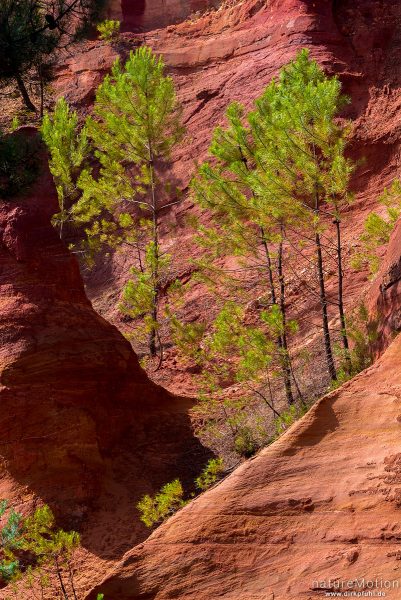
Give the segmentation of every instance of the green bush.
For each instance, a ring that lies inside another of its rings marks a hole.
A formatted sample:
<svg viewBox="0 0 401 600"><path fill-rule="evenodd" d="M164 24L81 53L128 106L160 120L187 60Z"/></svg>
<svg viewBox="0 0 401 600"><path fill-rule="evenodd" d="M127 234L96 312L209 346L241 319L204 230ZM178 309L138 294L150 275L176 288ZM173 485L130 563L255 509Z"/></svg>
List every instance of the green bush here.
<svg viewBox="0 0 401 600"><path fill-rule="evenodd" d="M140 520L149 528L163 521L176 512L180 508L186 504L183 499L184 491L181 483L177 478L175 480L164 485L158 493L154 496L146 495L138 502L137 507L140 513Z"/></svg>
<svg viewBox="0 0 401 600"><path fill-rule="evenodd" d="M234 444L234 448L236 453L240 456L246 458L253 456L258 449L259 445L255 439L253 435L252 430L248 427L243 426L239 429L235 437Z"/></svg>
<svg viewBox="0 0 401 600"><path fill-rule="evenodd" d="M0 529L0 574L2 581L6 584L10 583L14 584L21 580L23 588L32 590L40 587L43 598L46 589L50 588L53 593L62 592L65 599L77 598L71 564L72 555L80 543L79 534L74 531L68 532L56 528L54 516L48 505L39 508L30 516L25 518L12 508L8 511L8 502L4 499L0 504L0 519L8 512L4 524Z"/></svg>
<svg viewBox="0 0 401 600"><path fill-rule="evenodd" d="M351 265L355 270L360 270L367 266L372 277L377 273L380 267L380 256L377 250L382 246L388 244L392 232L401 214L401 181L395 178L390 187L385 188L379 199L379 204L385 208L384 216L378 214L374 212L369 213L364 223L364 229L359 238L361 243L361 247L354 251L352 256Z"/></svg>
<svg viewBox="0 0 401 600"><path fill-rule="evenodd" d="M0 199L9 198L22 192L32 184L37 179L39 168L38 158L39 142L36 138L29 138L22 132L16 132L12 135L4 135L0 130Z"/></svg>
<svg viewBox="0 0 401 600"><path fill-rule="evenodd" d="M224 463L222 458L218 458L209 460L206 466L200 475L195 481L197 488L203 491L207 490L210 487L221 477L224 470Z"/></svg>
<svg viewBox="0 0 401 600"><path fill-rule="evenodd" d="M100 39L107 42L111 42L115 40L118 36L120 32L120 21L116 20L105 20L97 25L97 29L100 35L99 36Z"/></svg>

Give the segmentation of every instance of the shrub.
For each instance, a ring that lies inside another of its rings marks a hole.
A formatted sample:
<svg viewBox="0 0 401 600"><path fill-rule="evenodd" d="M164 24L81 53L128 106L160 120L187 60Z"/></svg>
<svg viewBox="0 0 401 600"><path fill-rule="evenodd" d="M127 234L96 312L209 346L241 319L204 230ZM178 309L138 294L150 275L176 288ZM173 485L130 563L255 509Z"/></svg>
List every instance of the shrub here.
<svg viewBox="0 0 401 600"><path fill-rule="evenodd" d="M243 426L239 429L236 435L234 442L234 448L236 453L240 456L247 458L251 457L258 450L259 446L253 435L252 430L248 427Z"/></svg>
<svg viewBox="0 0 401 600"><path fill-rule="evenodd" d="M206 466L200 475L195 481L197 488L203 491L207 490L210 487L219 479L224 471L224 463L222 458L218 458L209 460Z"/></svg>
<svg viewBox="0 0 401 600"><path fill-rule="evenodd" d="M116 20L105 20L97 25L97 29L100 35L99 36L100 39L107 42L111 42L115 40L118 36L120 32L120 21Z"/></svg>
<svg viewBox="0 0 401 600"><path fill-rule="evenodd" d="M76 593L72 568L70 563L73 553L80 543L79 534L74 531L67 532L60 529L56 529L54 516L49 507L46 505L39 508L30 516L25 518L11 507L3 526L0 530L0 575L5 584L14 583L23 579L23 584L31 590L40 586L43 598L45 588L51 588L52 592L63 592L63 598L77 598ZM0 517L4 516L8 508L7 500L3 500L0 504ZM68 575L64 574L67 569Z"/></svg>
<svg viewBox="0 0 401 600"><path fill-rule="evenodd" d="M395 179L389 188L385 188L379 199L379 204L385 208L384 217L374 212L369 213L364 223L364 230L359 239L361 243L361 248L354 251L352 258L351 265L355 270L360 270L367 266L372 277L378 272L380 265L380 258L376 250L382 246L388 244L391 234L401 214L401 180Z"/></svg>
<svg viewBox="0 0 401 600"><path fill-rule="evenodd" d="M163 521L176 512L180 508L186 504L183 498L184 491L181 483L177 478L175 480L164 485L158 493L154 496L146 495L138 502L137 507L140 513L140 520L149 528Z"/></svg>

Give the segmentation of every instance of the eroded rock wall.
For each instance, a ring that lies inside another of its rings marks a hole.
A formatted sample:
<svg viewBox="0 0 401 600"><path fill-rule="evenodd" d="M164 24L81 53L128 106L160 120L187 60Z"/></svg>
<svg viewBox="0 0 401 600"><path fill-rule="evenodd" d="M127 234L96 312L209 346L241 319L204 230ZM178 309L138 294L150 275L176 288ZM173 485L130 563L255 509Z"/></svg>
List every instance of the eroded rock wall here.
<svg viewBox="0 0 401 600"><path fill-rule="evenodd" d="M219 7L223 0L108 0L105 11L107 17L120 20L123 31L133 31L140 32L165 27L178 22L182 21L188 17L196 18L203 12L211 8Z"/></svg>
<svg viewBox="0 0 401 600"><path fill-rule="evenodd" d="M151 382L141 367L129 343L115 328L96 313L86 297L77 262L51 225L51 218L58 210L57 196L43 153L39 177L32 189L19 197L0 201L0 465L0 497L9 499L17 509L27 512L40 501L48 503L62 523L81 532L83 573L92 573L89 566L96 556L96 569L100 568L104 557L116 559L126 549L147 537L146 528L139 522L136 503L144 493L153 492L177 476L191 483L208 457L193 435L188 414L191 402L171 395Z"/></svg>

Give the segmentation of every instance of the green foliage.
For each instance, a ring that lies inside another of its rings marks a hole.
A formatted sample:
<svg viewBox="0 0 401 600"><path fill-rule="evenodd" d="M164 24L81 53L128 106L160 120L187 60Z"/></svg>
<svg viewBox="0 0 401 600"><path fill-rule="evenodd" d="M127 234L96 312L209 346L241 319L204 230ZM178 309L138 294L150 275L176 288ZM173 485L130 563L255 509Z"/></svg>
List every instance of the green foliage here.
<svg viewBox="0 0 401 600"><path fill-rule="evenodd" d="M165 484L155 496L146 495L138 502L137 507L140 513L140 520L149 528L165 520L186 504L183 498L184 493L182 483L177 479L169 483Z"/></svg>
<svg viewBox="0 0 401 600"><path fill-rule="evenodd" d="M373 360L372 347L377 338L377 329L374 322L370 320L368 311L365 304L361 303L351 314L348 320L348 330L351 343L350 359L352 367L350 372L347 367L344 355L342 350L338 349L338 353L340 361L338 372L338 380L331 383L331 388L335 389L372 364Z"/></svg>
<svg viewBox="0 0 401 600"><path fill-rule="evenodd" d="M85 127L79 128L78 113L70 109L64 98L60 98L57 102L52 116L46 114L43 119L41 130L42 137L46 144L50 155L49 166L54 179L57 191L60 211L53 219L53 223L59 228L61 238L63 235L63 228L66 222L71 219L71 210L74 203L78 198L78 192L76 186L77 176L89 152L89 146Z"/></svg>
<svg viewBox="0 0 401 600"><path fill-rule="evenodd" d="M360 237L361 249L355 252L352 259L352 265L354 269L359 270L367 266L372 277L376 274L380 266L380 260L376 250L389 242L390 236L401 213L401 183L397 178L388 189L386 187L378 202L385 208L385 213L383 217L375 212L370 212L364 223L364 230Z"/></svg>
<svg viewBox="0 0 401 600"><path fill-rule="evenodd" d="M202 359L208 363L203 365L206 370L214 371L218 376L221 371L220 365L224 359L225 366L230 358L236 357L234 380L238 382L245 382L251 381L264 383L267 375L275 376L282 356L277 348L276 339L283 331L293 331L297 328L295 321L289 321L284 325L281 312L278 306L274 305L260 313L258 325L254 326L246 324L244 310L235 302L229 301L222 309L217 316L209 333L204 339L202 344L204 349Z"/></svg>
<svg viewBox="0 0 401 600"><path fill-rule="evenodd" d="M100 33L99 38L104 41L108 42L112 42L119 36L121 23L117 20L105 20L97 25L97 31Z"/></svg>
<svg viewBox="0 0 401 600"><path fill-rule="evenodd" d="M246 322L245 311L237 303L230 301L224 305L208 331L204 328L199 328L199 334L203 331L203 336L191 356L202 367L201 388L201 398L196 410L202 416L203 432L207 429L210 434L212 422L215 436L219 435L219 421L223 420L229 428L234 451L241 456L251 456L267 438L267 432L262 422L254 416L251 420L248 417L259 403L264 406L276 416L280 415L275 408L275 400L271 382L281 376L283 354L277 343L277 337L284 332L296 331L296 324L289 319L284 325L280 308L276 304L260 312L256 323L251 325ZM225 386L235 382L241 385L244 392L237 398L223 399ZM190 333L193 333L193 325L189 325Z"/></svg>
<svg viewBox="0 0 401 600"><path fill-rule="evenodd" d="M106 76L97 91L93 114L86 122L86 131L93 147L98 164L96 168L85 167L77 183L83 193L73 208L74 221L85 226L90 249L95 253L105 246L112 249L126 246L133 248L138 260L131 270L132 276L123 292L121 310L133 319L140 319L140 330L149 336L149 354L155 357L157 344L162 358L162 345L159 332L160 315L159 306L164 292L168 287L171 257L162 250L159 239L159 217L161 209L175 202L170 202L171 186L160 187L159 169L169 161L171 150L182 139L183 131L180 121L180 113L172 79L164 74L165 68L163 60L146 47L141 47L131 55L124 66L117 59L110 75Z"/></svg>
<svg viewBox="0 0 401 600"><path fill-rule="evenodd" d="M202 353L201 344L206 332L206 324L202 322L186 323L182 322L175 314L169 314L170 320L172 336L172 340L176 347L183 355L191 358L198 364L202 364Z"/></svg>
<svg viewBox="0 0 401 600"><path fill-rule="evenodd" d="M152 182L154 178L154 159L168 159L171 149L180 138L182 131L177 113L178 107L172 79L164 75L164 64L162 59L153 55L150 49L143 47L131 55L124 66L117 60L110 75L106 76L103 82L98 88L92 117L87 120L87 131L95 149L95 153L100 165L100 173L98 178L91 169L84 169L78 183L83 193L73 212L78 222L91 223L103 215L113 222L114 212L122 204L126 207L134 205L139 207L145 212L146 220L152 220L153 198L149 194L153 188Z"/></svg>
<svg viewBox="0 0 401 600"><path fill-rule="evenodd" d="M221 477L224 472L224 463L222 458L218 458L214 459L210 459L204 469L200 475L195 481L197 488L204 491L211 487Z"/></svg>
<svg viewBox="0 0 401 600"><path fill-rule="evenodd" d="M256 187L261 191L267 189L296 209L297 216L306 215L301 225L306 226L308 219L315 230L319 227L319 210L321 202L326 202L336 208L341 201L348 203L350 199L348 190L349 180L354 165L343 155L350 128L337 122L336 117L347 100L341 93L341 85L337 77L327 77L316 61L310 60L308 50L302 50L295 60L282 69L278 80L273 80L256 103L256 110L248 116L254 139L258 140L257 157L267 174Z"/></svg>
<svg viewBox="0 0 401 600"><path fill-rule="evenodd" d="M303 399L294 372L290 345L299 325L287 316L287 284L289 270L298 271L303 260L318 284L311 292L321 299L323 336L330 375L335 375L328 318L326 314L325 263L333 260L333 246L337 252L337 271L342 274L341 212L353 201L348 185L355 165L345 156L350 130L349 124L336 118L348 100L342 95L339 78L327 76L317 62L310 59L308 50L302 50L267 87L248 115L239 103L231 104L226 113L226 126L215 129L209 151L211 159L200 165L191 185L194 200L215 217L211 226L198 226L198 242L205 251L204 258L197 263L201 278L221 299L228 295L235 300L223 307L208 333L201 339L196 356L208 379L200 406L213 415L214 427L217 419L214 410L224 412L238 453L244 455L253 453L256 447L254 426L233 407L216 401L216 394L221 398L223 387L235 381L249 392L240 399L247 412L254 410L257 400L264 402L278 418L275 402L277 387L272 391L272 380L281 380L289 407L295 403L294 389L302 405ZM248 278L254 276L264 286L250 318L242 308L242 303L249 302ZM237 258L233 268L217 267L216 259L229 256ZM338 304L343 311L343 293L339 275ZM347 345L346 323L342 328L342 344ZM321 240L334 238L327 252ZM305 247L310 249L305 261Z"/></svg>
<svg viewBox="0 0 401 600"><path fill-rule="evenodd" d="M20 121L18 116L17 115L13 117L11 125L11 131L13 132L17 130L20 126Z"/></svg>
<svg viewBox="0 0 401 600"><path fill-rule="evenodd" d="M36 510L31 516L25 518L11 508L8 513L5 523L0 531L0 548L1 552L0 575L6 583L22 580L24 584L31 588L37 585L43 590L50 587L53 591L61 590L65 599L76 597L70 561L74 552L80 544L79 534L73 531L68 532L56 528L54 516L48 505L44 505ZM8 508L7 501L1 501L0 514L3 518ZM63 569L69 570L68 583L63 573ZM48 575L53 573L53 578Z"/></svg>
<svg viewBox="0 0 401 600"><path fill-rule="evenodd" d="M26 80L32 81L34 74L43 73L43 65L50 63L52 56L56 49L75 38L81 26L91 18L96 4L94 0L45 0L2 0L0 4L0 80L4 82L15 81L26 107L31 111L36 109L29 96L26 84Z"/></svg>
<svg viewBox="0 0 401 600"><path fill-rule="evenodd" d="M240 456L245 458L249 458L255 454L259 447L259 445L255 437L254 433L250 427L242 426L244 427L240 427L236 433L234 440L234 448L236 453Z"/></svg>
<svg viewBox="0 0 401 600"><path fill-rule="evenodd" d="M9 199L20 193L24 193L34 182L37 178L39 170L38 156L39 146L38 141L34 138L30 138L23 132L15 132L11 135L4 135L0 130L0 199Z"/></svg>

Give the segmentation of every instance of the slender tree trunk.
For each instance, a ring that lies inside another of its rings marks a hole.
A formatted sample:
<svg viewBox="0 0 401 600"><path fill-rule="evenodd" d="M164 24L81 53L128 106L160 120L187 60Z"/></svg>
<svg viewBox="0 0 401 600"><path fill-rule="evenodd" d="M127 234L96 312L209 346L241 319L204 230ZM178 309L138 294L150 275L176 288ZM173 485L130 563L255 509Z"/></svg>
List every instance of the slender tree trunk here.
<svg viewBox="0 0 401 600"><path fill-rule="evenodd" d="M293 405L294 401L291 382L291 370L286 329L286 316L285 293L285 280L283 272L283 241L282 238L279 244L278 259L278 271L280 294L280 309L282 320L283 328L281 336L282 364L283 375L287 401L289 405Z"/></svg>
<svg viewBox="0 0 401 600"><path fill-rule="evenodd" d="M291 358L290 359L290 368L292 376L293 381L296 389L297 390L298 398L303 405L306 406L304 397L301 391L296 377L294 372L293 365Z"/></svg>
<svg viewBox="0 0 401 600"><path fill-rule="evenodd" d="M57 575L62 593L65 600L68 600L68 596L62 577L60 568L58 563L58 559L56 557L55 559L55 563Z"/></svg>
<svg viewBox="0 0 401 600"><path fill-rule="evenodd" d="M322 321L326 359L330 376L332 380L336 380L337 376L333 357L329 327L328 319L327 298L325 288L322 251L320 236L318 232L315 233L315 242L317 257L317 266L319 282L320 301L322 312Z"/></svg>
<svg viewBox="0 0 401 600"><path fill-rule="evenodd" d="M284 362L282 366L284 383L288 405L294 404L294 400L291 383L291 372L292 374L291 359L288 350L288 343L285 330L286 318L285 295L285 281L283 273L283 248L280 243L279 251L278 270L280 294L280 309L283 320L283 335L278 335L277 344L282 354ZM261 230L262 243L265 251L267 268L271 295L271 301L272 305L278 305L274 281L272 263L268 246L265 237L264 229L261 226ZM300 397L302 397L296 382L295 383Z"/></svg>
<svg viewBox="0 0 401 600"><path fill-rule="evenodd" d="M157 354L157 342L156 327L152 324L151 329L149 335L149 352L151 357L154 358ZM151 316L153 323L157 322L157 309L155 305L152 311ZM154 300L154 305L156 301Z"/></svg>
<svg viewBox="0 0 401 600"><path fill-rule="evenodd" d="M270 289L271 301L272 305L277 304L275 288L274 282L273 273L272 263L268 246L266 241L265 234L263 227L261 227L260 230L263 247L265 252L266 260Z"/></svg>
<svg viewBox="0 0 401 600"><path fill-rule="evenodd" d="M154 246L154 261L152 277L153 281L153 295L151 317L153 322L149 336L149 351L152 358L157 355L157 336L159 289L159 284L158 280L159 276L158 270L159 260L159 249L158 226L157 211L155 191L154 161L151 142L149 139L149 162L151 189L152 228L152 239ZM158 369L161 365L161 361L160 361Z"/></svg>
<svg viewBox="0 0 401 600"><path fill-rule="evenodd" d="M63 240L64 220L64 193L62 194L60 205L60 225L59 234L60 240Z"/></svg>
<svg viewBox="0 0 401 600"><path fill-rule="evenodd" d="M340 221L338 217L334 221L336 227L337 239L337 254L338 276L338 301L342 341L345 355L346 367L348 374L350 374L352 370L352 366L349 348L349 342L347 332L343 296L343 276L342 253L341 234Z"/></svg>
<svg viewBox="0 0 401 600"><path fill-rule="evenodd" d="M44 84L43 69L43 65L40 64L38 67L38 71L40 90L40 119L42 119L44 115Z"/></svg>
<svg viewBox="0 0 401 600"><path fill-rule="evenodd" d="M36 108L32 102L29 96L27 89L23 80L19 72L18 71L15 75L16 82L22 98L26 107L29 111L36 112Z"/></svg>
<svg viewBox="0 0 401 600"><path fill-rule="evenodd" d="M73 593L74 600L78 600L78 599L75 588L74 581L74 577L72 568L70 562L68 562L68 566L70 583L71 589Z"/></svg>

